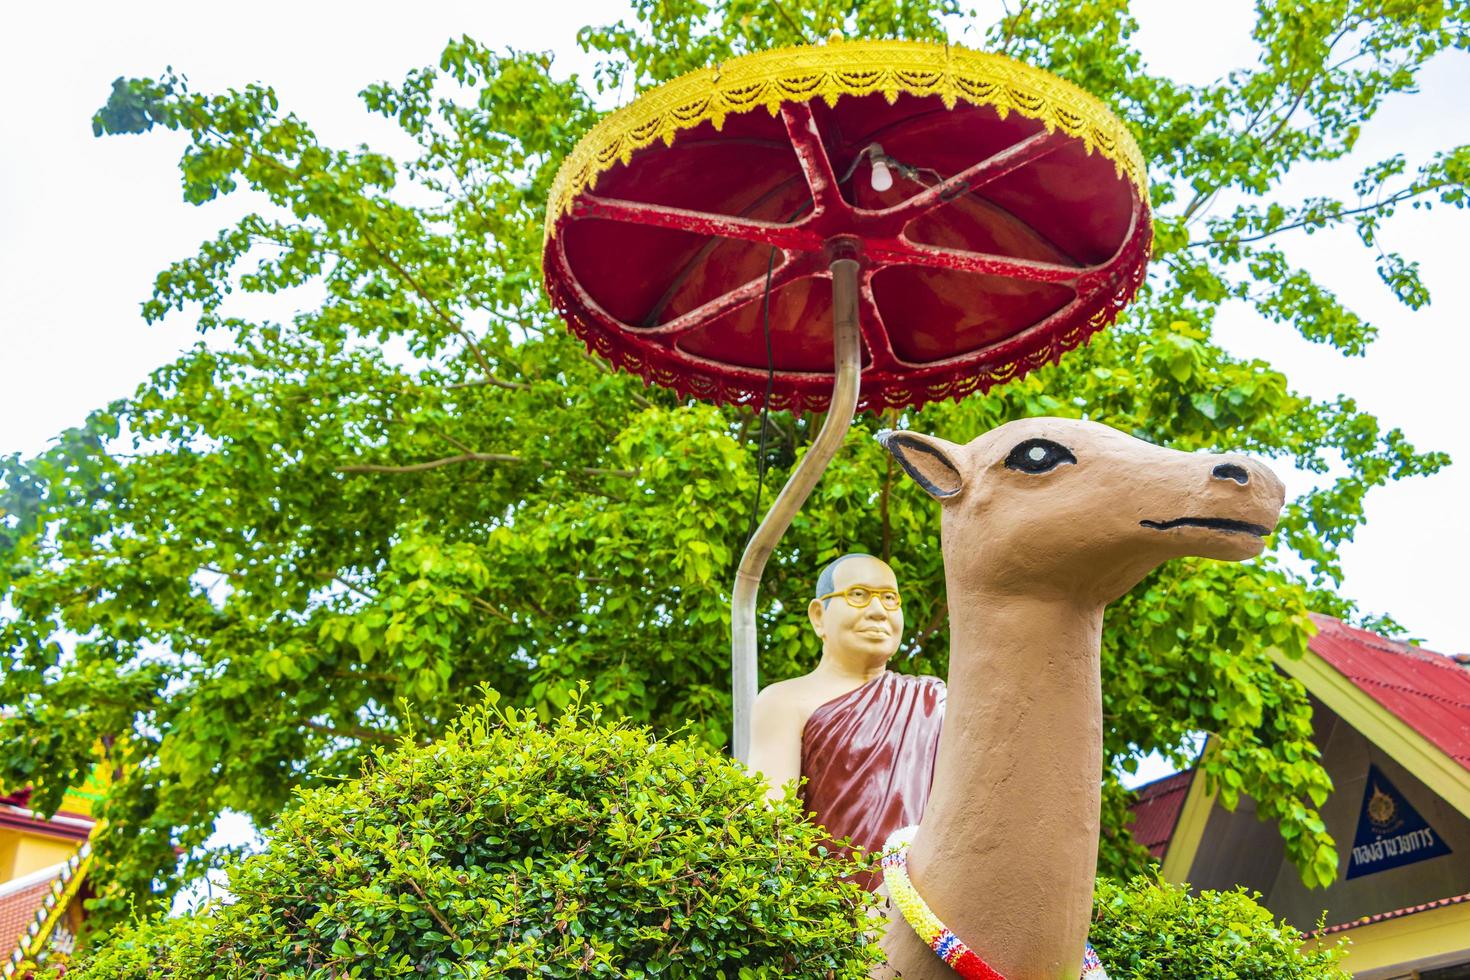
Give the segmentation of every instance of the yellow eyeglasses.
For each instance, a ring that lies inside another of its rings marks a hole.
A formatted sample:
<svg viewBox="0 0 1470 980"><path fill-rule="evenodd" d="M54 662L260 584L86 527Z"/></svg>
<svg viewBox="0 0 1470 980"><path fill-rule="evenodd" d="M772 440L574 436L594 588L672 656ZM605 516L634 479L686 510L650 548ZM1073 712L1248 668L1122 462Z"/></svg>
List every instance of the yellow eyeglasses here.
<svg viewBox="0 0 1470 980"><path fill-rule="evenodd" d="M865 586L853 586L846 589L817 597L818 602L841 596L849 606L859 609L866 608L876 597L885 609L892 611L900 609L901 601L899 593L891 589L876 589Z"/></svg>

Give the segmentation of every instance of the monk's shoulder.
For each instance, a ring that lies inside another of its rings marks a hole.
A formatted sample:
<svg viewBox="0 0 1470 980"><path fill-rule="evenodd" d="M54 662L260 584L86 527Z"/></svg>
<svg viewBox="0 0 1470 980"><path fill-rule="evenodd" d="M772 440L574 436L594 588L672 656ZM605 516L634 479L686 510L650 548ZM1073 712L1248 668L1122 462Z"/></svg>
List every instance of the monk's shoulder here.
<svg viewBox="0 0 1470 980"><path fill-rule="evenodd" d="M807 674L773 683L760 691L755 702L755 711L762 713L779 713L804 719L821 703L822 695L819 687L812 682Z"/></svg>
<svg viewBox="0 0 1470 980"><path fill-rule="evenodd" d="M775 682L765 687L757 694L756 705L764 704L771 706L786 705L802 699L806 685L806 678L803 676Z"/></svg>

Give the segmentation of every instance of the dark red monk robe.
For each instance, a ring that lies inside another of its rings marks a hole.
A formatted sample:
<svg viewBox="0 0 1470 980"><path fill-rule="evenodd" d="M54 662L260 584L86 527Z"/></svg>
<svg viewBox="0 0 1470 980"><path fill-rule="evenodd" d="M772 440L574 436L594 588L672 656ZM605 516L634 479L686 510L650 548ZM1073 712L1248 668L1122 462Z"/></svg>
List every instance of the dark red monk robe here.
<svg viewBox="0 0 1470 980"><path fill-rule="evenodd" d="M946 687L938 677L904 675L887 670L872 681L817 708L806 723L802 740L801 773L807 780L802 791L806 806L835 839L850 838L854 845L876 854L895 830L919 823L928 801L945 707Z"/></svg>

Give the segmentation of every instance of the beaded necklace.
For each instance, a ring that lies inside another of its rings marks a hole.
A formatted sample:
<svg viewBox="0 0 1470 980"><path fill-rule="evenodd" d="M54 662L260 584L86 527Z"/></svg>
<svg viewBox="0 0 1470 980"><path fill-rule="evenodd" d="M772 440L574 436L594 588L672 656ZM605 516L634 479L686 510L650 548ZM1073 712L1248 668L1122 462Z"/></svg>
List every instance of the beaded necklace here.
<svg viewBox="0 0 1470 980"><path fill-rule="evenodd" d="M888 891L904 918L926 944L947 964L965 980L1005 980L1004 976L991 967L951 931L933 912L914 887L907 873L907 857L917 826L911 826L894 832L889 838L882 853L881 862ZM1082 970L1079 980L1108 980L1106 972L1093 948L1088 944L1085 951Z"/></svg>

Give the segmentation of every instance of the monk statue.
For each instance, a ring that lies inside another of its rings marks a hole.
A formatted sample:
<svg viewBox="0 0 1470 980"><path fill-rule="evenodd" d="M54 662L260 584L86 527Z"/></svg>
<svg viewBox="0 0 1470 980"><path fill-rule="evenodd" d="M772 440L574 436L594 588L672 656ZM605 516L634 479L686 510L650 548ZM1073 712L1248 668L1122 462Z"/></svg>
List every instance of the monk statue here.
<svg viewBox="0 0 1470 980"><path fill-rule="evenodd" d="M787 782L805 776L801 794L808 809L836 840L849 839L856 846L876 854L893 831L919 822L928 799L945 706L946 689L942 679L899 674L886 667L902 640L903 610L895 574L888 564L870 555L854 553L837 558L821 572L807 613L823 649L817 666L807 674L772 684L760 692L754 704L751 767L766 778L770 798L780 797Z"/></svg>

